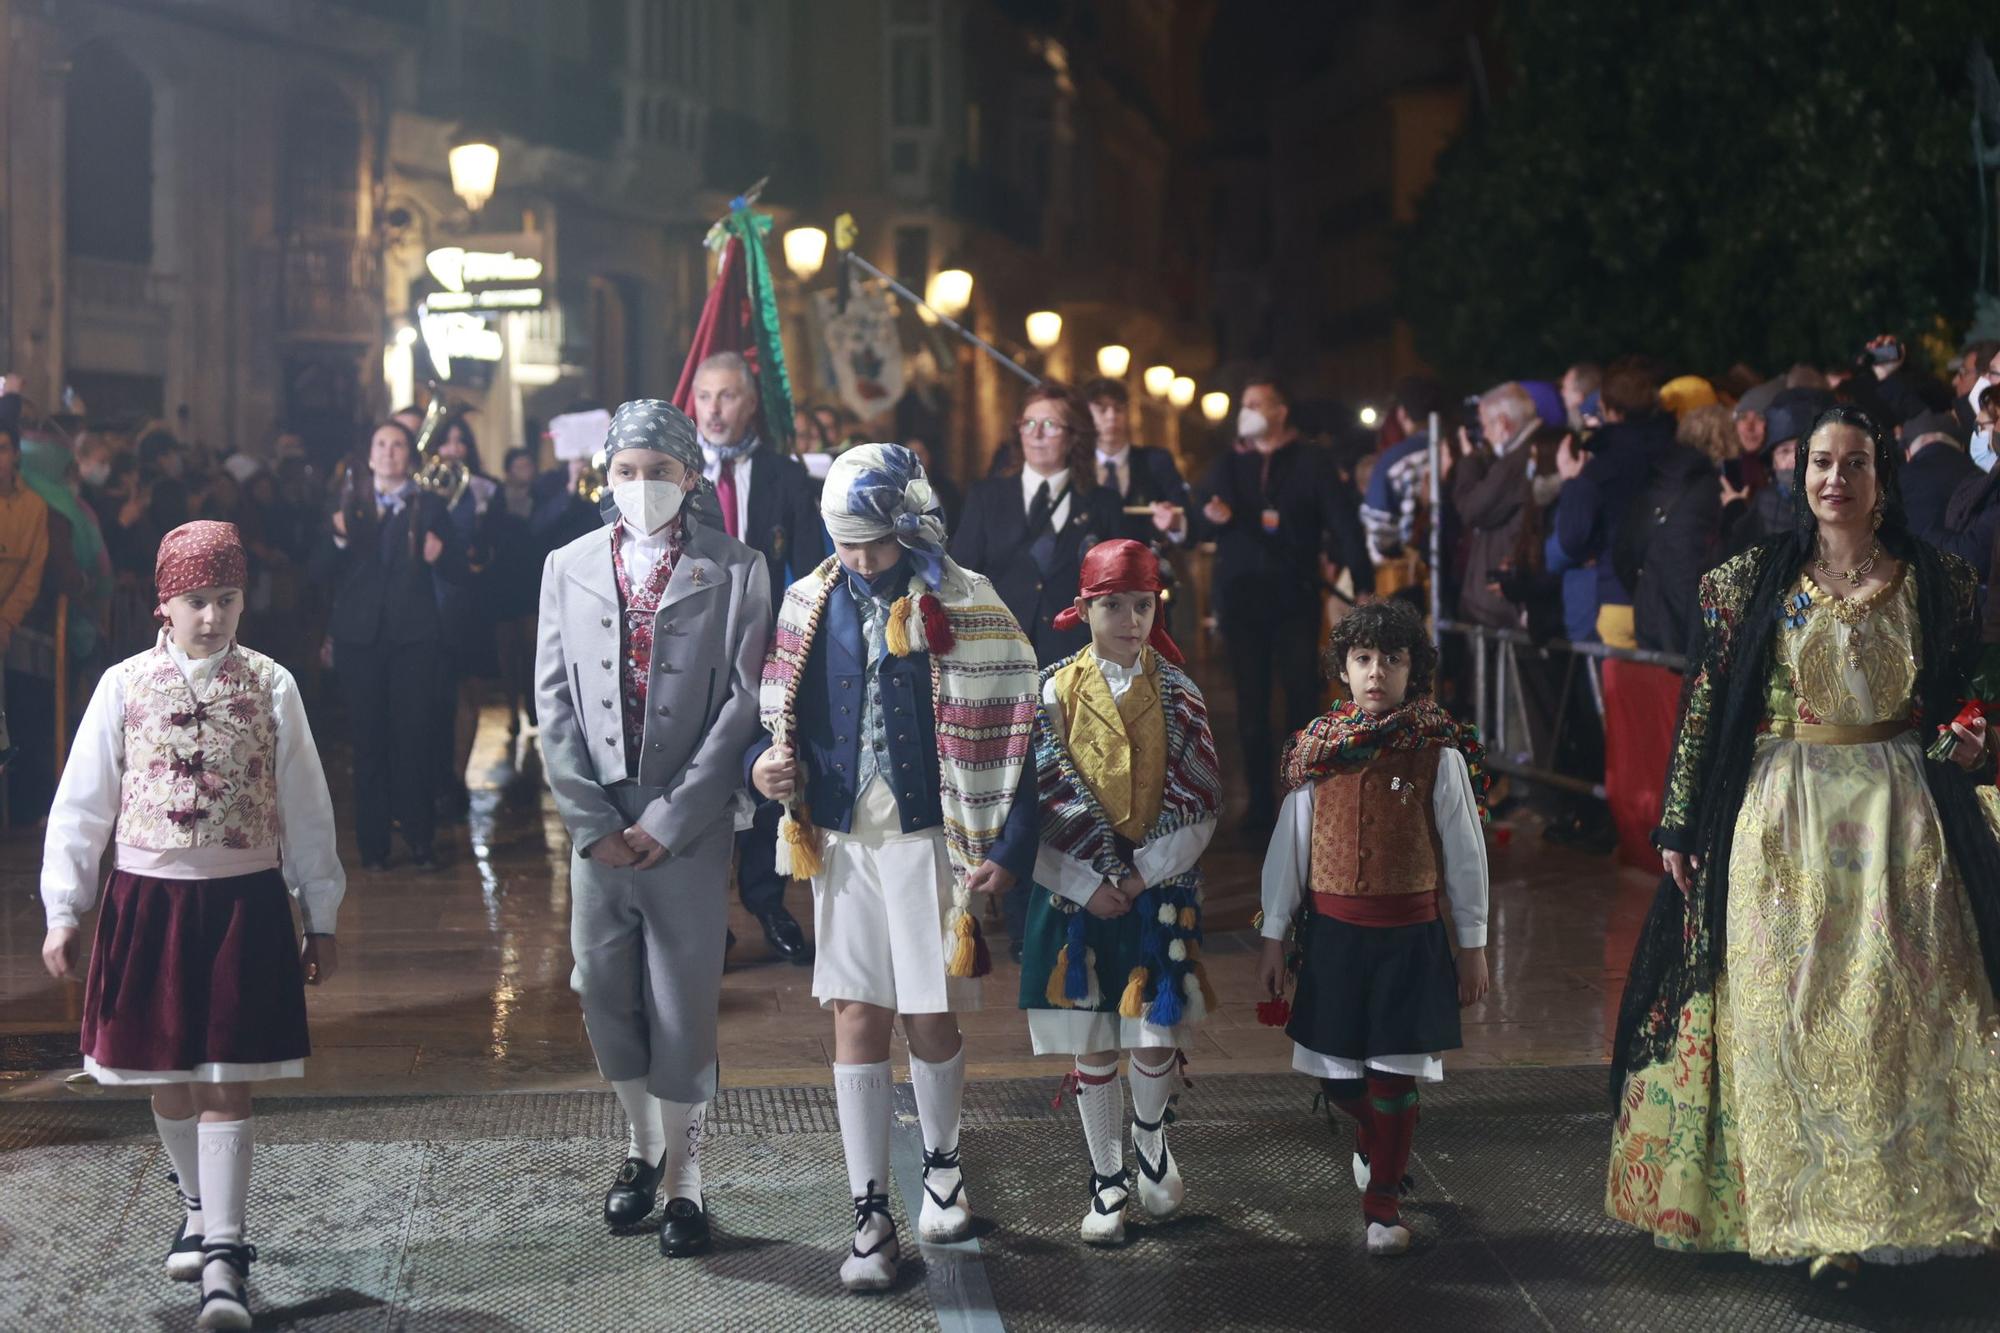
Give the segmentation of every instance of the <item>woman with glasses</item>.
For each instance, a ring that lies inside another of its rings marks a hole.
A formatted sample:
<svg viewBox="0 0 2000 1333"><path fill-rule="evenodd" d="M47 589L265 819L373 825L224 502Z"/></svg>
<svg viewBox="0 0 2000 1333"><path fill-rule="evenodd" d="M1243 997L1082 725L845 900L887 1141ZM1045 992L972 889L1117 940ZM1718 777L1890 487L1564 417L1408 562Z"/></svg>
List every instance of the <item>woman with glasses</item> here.
<svg viewBox="0 0 2000 1333"><path fill-rule="evenodd" d="M1098 542L1119 537L1124 520L1118 493L1097 484L1094 431L1088 409L1066 386L1050 381L1029 391L1017 422L1019 470L983 479L972 487L949 549L954 562L988 577L1032 644L1039 665L1045 668L1065 660L1089 644L1087 625L1058 629L1055 616L1073 604L1084 555ZM1026 877L1002 898L1012 958L1019 963L1030 887Z"/></svg>
<svg viewBox="0 0 2000 1333"><path fill-rule="evenodd" d="M1087 410L1067 387L1049 381L1029 391L1017 422L1020 468L976 483L965 501L963 518L950 543L954 561L988 576L1034 646L1039 664L1045 667L1067 658L1089 642L1086 628L1056 629L1055 616L1072 603L1083 555L1097 542L1116 537L1123 527L1119 497L1097 485L1094 430Z"/></svg>

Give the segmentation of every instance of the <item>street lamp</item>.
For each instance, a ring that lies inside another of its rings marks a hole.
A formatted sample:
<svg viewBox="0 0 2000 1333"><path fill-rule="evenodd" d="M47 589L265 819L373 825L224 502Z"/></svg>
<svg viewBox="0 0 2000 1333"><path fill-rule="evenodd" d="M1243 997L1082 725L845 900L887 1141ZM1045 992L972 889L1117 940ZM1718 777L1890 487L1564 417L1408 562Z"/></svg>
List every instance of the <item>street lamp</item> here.
<svg viewBox="0 0 2000 1333"><path fill-rule="evenodd" d="M448 152L448 161L453 191L465 204L469 211L477 213L493 194L496 186L499 152L495 136L463 135L454 141Z"/></svg>
<svg viewBox="0 0 2000 1333"><path fill-rule="evenodd" d="M1031 345L1039 351L1047 351L1056 346L1060 340L1062 324L1062 316L1054 311L1043 310L1030 313L1025 320L1027 337Z"/></svg>
<svg viewBox="0 0 2000 1333"><path fill-rule="evenodd" d="M958 268L947 268L939 271L932 276L927 287L925 301L941 314L955 318L964 312L970 303L974 282L973 276L966 270Z"/></svg>
<svg viewBox="0 0 2000 1333"><path fill-rule="evenodd" d="M1101 376L1111 379L1122 379L1130 369L1131 352L1128 347L1117 344L1109 344L1099 348L1096 355L1096 363Z"/></svg>
<svg viewBox="0 0 2000 1333"><path fill-rule="evenodd" d="M1379 420L1379 414L1376 408L1371 405L1364 405L1359 412L1359 421L1362 426L1372 428L1376 426Z"/></svg>
<svg viewBox="0 0 2000 1333"><path fill-rule="evenodd" d="M1154 397L1167 397L1176 376L1172 367L1165 365L1155 365L1147 368L1142 375L1143 386L1148 394Z"/></svg>
<svg viewBox="0 0 2000 1333"><path fill-rule="evenodd" d="M1196 383L1191 377L1177 376L1171 382L1168 389L1167 397L1172 406L1178 409L1185 409L1194 402L1196 391Z"/></svg>
<svg viewBox="0 0 2000 1333"><path fill-rule="evenodd" d="M1203 395L1200 400L1202 414L1208 422L1218 424L1227 417L1229 410L1229 395L1221 391L1212 391Z"/></svg>
<svg viewBox="0 0 2000 1333"><path fill-rule="evenodd" d="M808 226L793 228L785 232L782 239L785 262L795 277L802 282L810 281L822 268L829 236L823 229Z"/></svg>

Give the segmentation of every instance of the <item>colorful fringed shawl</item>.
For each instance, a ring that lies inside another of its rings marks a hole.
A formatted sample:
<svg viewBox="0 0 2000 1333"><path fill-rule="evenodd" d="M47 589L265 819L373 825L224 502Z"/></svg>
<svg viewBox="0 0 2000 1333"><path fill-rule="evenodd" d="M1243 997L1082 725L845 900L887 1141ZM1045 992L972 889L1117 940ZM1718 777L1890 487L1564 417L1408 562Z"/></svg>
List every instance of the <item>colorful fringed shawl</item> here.
<svg viewBox="0 0 2000 1333"><path fill-rule="evenodd" d="M1390 750L1409 751L1438 745L1458 749L1466 758L1481 822L1488 821L1487 795L1490 782L1477 726L1459 722L1427 696L1380 717L1371 716L1352 701L1344 701L1306 726L1287 742L1279 769L1286 790L1342 772L1352 772Z"/></svg>
<svg viewBox="0 0 2000 1333"><path fill-rule="evenodd" d="M967 874L986 860L1005 823L1031 750L1037 682L1034 650L988 580L945 559L935 593L914 573L907 593L892 604L886 632L888 650L896 656L929 655L944 832L954 871L954 905L946 924L948 972L961 977L982 975L990 968L965 882ZM834 556L787 589L763 670L759 700L760 720L777 744L788 744L796 724L797 694L828 597L845 574ZM782 821L776 859L778 874L812 876L821 872L820 836L800 798L793 798Z"/></svg>
<svg viewBox="0 0 2000 1333"><path fill-rule="evenodd" d="M1201 1019L1216 1001L1200 958L1202 875L1197 867L1163 884L1146 886L1127 918L1139 932L1147 964L1133 968L1117 1007L1119 1014L1164 1027ZM1203 697L1191 678L1148 647L1146 666L1159 680L1166 739L1166 778L1161 810L1150 831L1148 841L1219 815L1222 801L1219 766ZM1043 843L1086 864L1114 883L1133 872L1131 845L1118 838L1046 707L1037 707L1036 754ZM1050 974L1045 997L1056 1008L1107 1009L1096 979L1096 955L1085 943L1086 913L1080 905L1064 901L1068 933ZM1074 656L1042 673L1045 681L1077 660Z"/></svg>

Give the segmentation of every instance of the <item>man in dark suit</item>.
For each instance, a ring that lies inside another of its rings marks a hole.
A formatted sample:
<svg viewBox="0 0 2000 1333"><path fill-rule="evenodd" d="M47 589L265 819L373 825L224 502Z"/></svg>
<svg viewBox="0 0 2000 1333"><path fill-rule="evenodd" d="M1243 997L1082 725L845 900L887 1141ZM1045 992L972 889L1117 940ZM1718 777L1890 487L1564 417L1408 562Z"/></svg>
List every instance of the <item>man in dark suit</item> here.
<svg viewBox="0 0 2000 1333"><path fill-rule="evenodd" d="M785 455L756 431L761 393L747 360L735 352L721 352L708 357L696 368L689 411L698 427L706 477L714 485L726 532L765 556L774 616L790 583L813 569L830 553L811 476L797 459ZM811 963L814 952L783 900L788 881L775 872L775 836L781 809L775 802L761 801L752 827L738 834L738 887L743 905L759 920L772 952L799 965Z"/></svg>
<svg viewBox="0 0 2000 1333"><path fill-rule="evenodd" d="M1270 719L1274 682L1285 691L1284 722L1287 734L1305 726L1319 711L1318 647L1322 615L1322 588L1346 568L1357 596L1374 592L1374 570L1359 513L1359 498L1326 450L1304 440L1289 421L1290 395L1272 375L1253 376L1242 392L1237 431L1247 446L1218 458L1201 484L1203 525L1196 535L1217 543L1211 595L1232 665L1249 798L1244 829L1252 837L1268 831L1275 819L1276 746Z"/></svg>
<svg viewBox="0 0 2000 1333"><path fill-rule="evenodd" d="M1904 511L1911 531L1923 533L1942 523L1952 495L1968 479L1979 475L1979 469L1966 453L1968 441L1953 412L1930 411L1915 416L1900 426L1900 437L1907 458L1900 475Z"/></svg>
<svg viewBox="0 0 2000 1333"><path fill-rule="evenodd" d="M1192 630L1190 600L1180 595L1184 572L1174 552L1185 544L1188 534L1188 488L1171 453L1163 448L1132 444L1129 433L1129 394L1123 382L1105 377L1088 381L1082 390L1096 433L1096 456L1099 485L1116 493L1123 514L1119 536L1149 545L1158 557L1168 600L1162 613L1170 617L1170 630L1176 639L1187 642ZM1143 506L1151 508L1148 514L1131 512Z"/></svg>
<svg viewBox="0 0 2000 1333"><path fill-rule="evenodd" d="M333 642L334 665L344 689L353 749L357 840L364 868L378 871L388 864L392 819L403 835L416 870L435 869L434 763L435 688L444 629L438 582L456 584L465 578L464 554L443 501L414 485L415 440L403 424L390 420L375 429L369 447L368 474L347 496L313 562L314 574L335 586L328 631Z"/></svg>

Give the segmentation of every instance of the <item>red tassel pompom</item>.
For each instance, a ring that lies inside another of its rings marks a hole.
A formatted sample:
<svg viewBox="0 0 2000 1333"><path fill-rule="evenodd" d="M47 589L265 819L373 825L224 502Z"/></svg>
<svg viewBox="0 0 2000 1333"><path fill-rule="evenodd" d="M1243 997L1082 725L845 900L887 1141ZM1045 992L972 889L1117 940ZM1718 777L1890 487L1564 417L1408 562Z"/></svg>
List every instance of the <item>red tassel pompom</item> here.
<svg viewBox="0 0 2000 1333"><path fill-rule="evenodd" d="M1260 1002L1255 1007L1256 1017L1261 1025L1276 1027L1283 1027L1288 1023L1291 1016L1291 1006L1287 1000L1281 997Z"/></svg>
<svg viewBox="0 0 2000 1333"><path fill-rule="evenodd" d="M950 652L955 645L955 639L948 616L935 595L925 594L918 598L918 609L922 618L928 651L936 656Z"/></svg>

